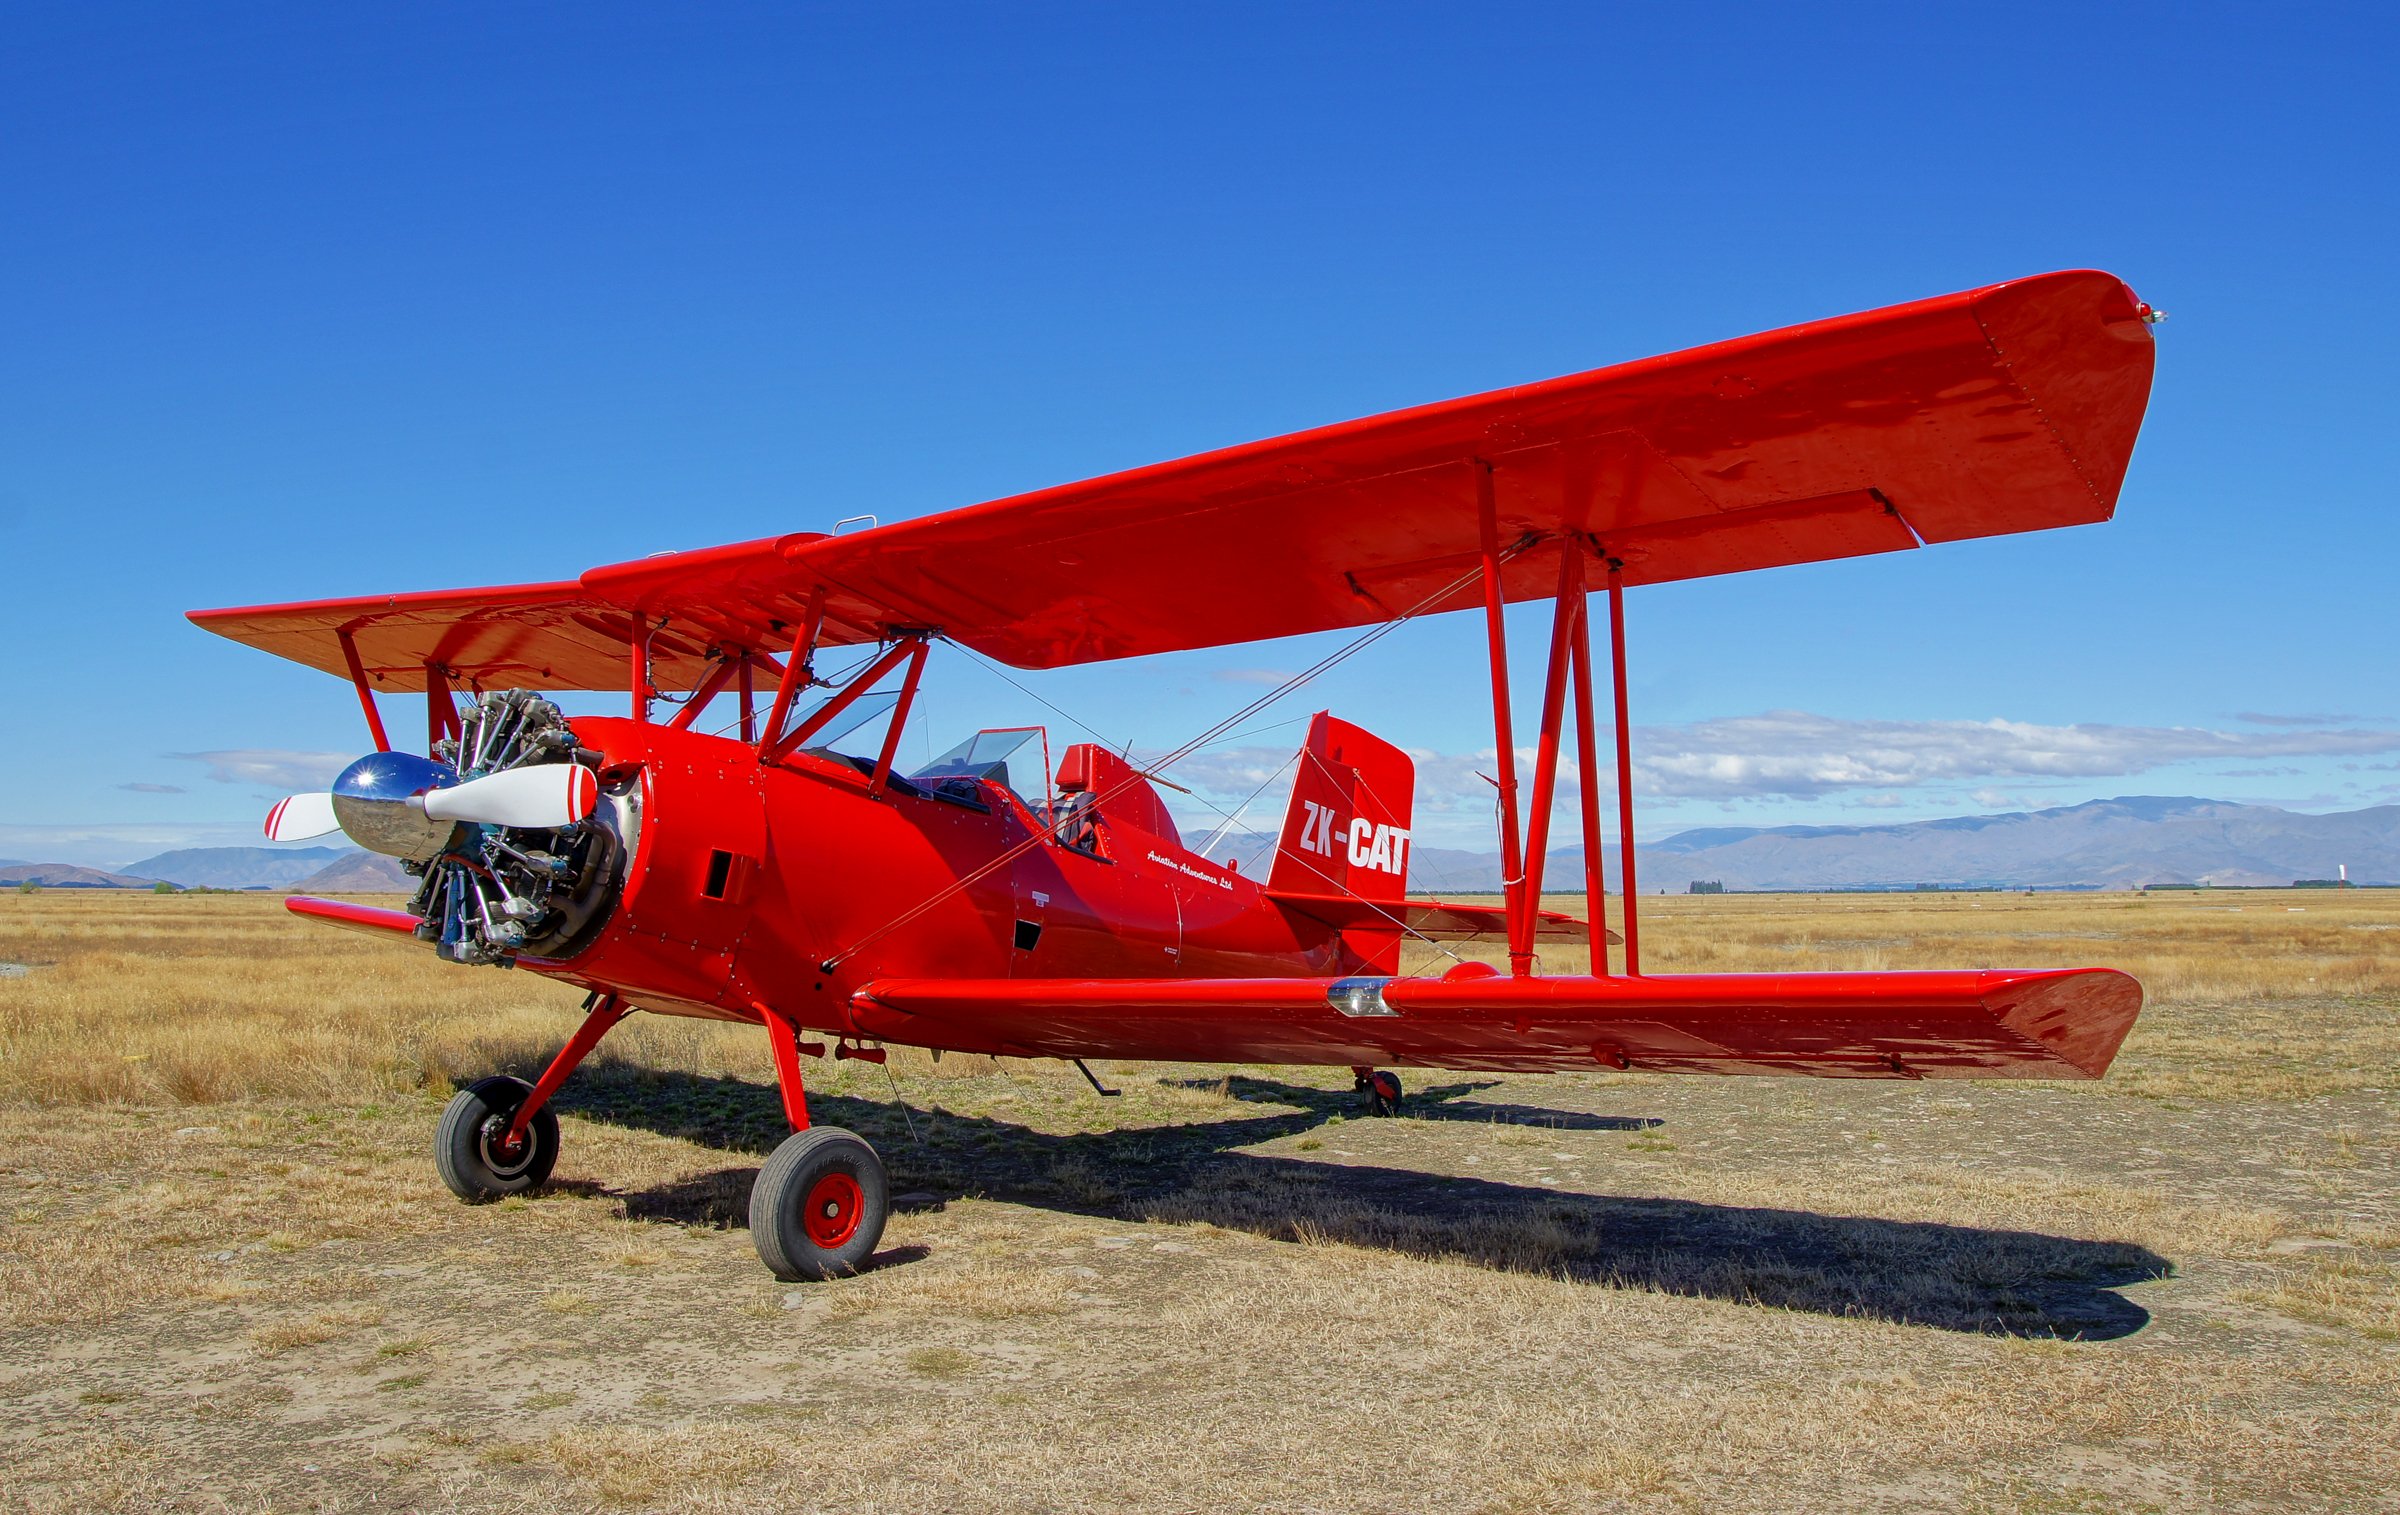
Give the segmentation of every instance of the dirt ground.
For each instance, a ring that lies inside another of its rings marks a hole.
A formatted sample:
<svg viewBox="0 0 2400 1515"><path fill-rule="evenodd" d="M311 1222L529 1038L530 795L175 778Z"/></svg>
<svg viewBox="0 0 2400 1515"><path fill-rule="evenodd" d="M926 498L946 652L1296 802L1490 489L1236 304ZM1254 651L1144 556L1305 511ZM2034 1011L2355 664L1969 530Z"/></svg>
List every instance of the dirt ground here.
<svg viewBox="0 0 2400 1515"><path fill-rule="evenodd" d="M812 1113L869 1136L910 1198L864 1277L799 1287L766 1276L744 1230L748 1184L781 1128L764 1052L736 1029L646 1025L562 1094L566 1151L549 1191L484 1209L457 1205L431 1174L429 1136L452 1077L537 1063L573 1023L557 996L516 976L386 959L401 948L286 922L271 901L0 899L0 1043L0 1500L8 1510L1856 1510L2400 1510L2400 996L2390 986L2400 892L2271 893L2156 901L1996 898L1675 901L1657 917L1658 952L1725 966L1902 965L1926 942L1964 963L2055 948L2165 982L2114 1074L2094 1085L1413 1074L1404 1118L1361 1119L1343 1072L1112 1065L1104 1101L1070 1067L895 1055L893 1073L848 1064L811 1083ZM522 1000L503 1037L482 1002L433 1005L441 992ZM340 998L361 977L387 1004L380 1021Z"/></svg>

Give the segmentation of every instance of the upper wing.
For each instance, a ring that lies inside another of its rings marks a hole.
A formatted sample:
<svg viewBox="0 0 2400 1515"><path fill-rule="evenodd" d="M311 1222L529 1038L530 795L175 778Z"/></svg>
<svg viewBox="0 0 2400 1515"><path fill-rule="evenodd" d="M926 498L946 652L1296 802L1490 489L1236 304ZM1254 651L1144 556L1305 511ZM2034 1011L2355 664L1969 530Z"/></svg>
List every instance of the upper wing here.
<svg viewBox="0 0 2400 1515"><path fill-rule="evenodd" d="M2114 970L1980 971L1511 978L1454 972L1444 978L1321 980L893 980L866 984L852 997L852 1017L863 1034L905 1043L1027 1056L1535 1069L1633 1067L1656 1071L1875 1077L1976 1077L2095 1078L2104 1073L2141 1007L2140 985Z"/></svg>
<svg viewBox="0 0 2400 1515"><path fill-rule="evenodd" d="M627 688L624 642L637 615L670 642L651 656L661 688L713 646L779 650L822 592L834 644L927 627L1017 666L1046 667L1291 635L1476 604L1478 474L1489 465L1503 541L1523 547L1578 533L1642 584L2104 520L2112 513L2148 397L2154 352L2142 304L2112 274L2065 271L1290 435L837 537L804 533L596 568L572 584L195 613L201 626L338 673L347 666L335 631L348 629L371 667L402 688L426 660L468 676L594 689ZM1554 592L1555 551L1519 551L1504 574L1510 600Z"/></svg>
<svg viewBox="0 0 2400 1515"><path fill-rule="evenodd" d="M431 592L191 612L190 619L203 628L327 672L347 676L346 635L370 683L379 690L424 690L428 664L454 679L494 686L603 690L630 688L628 649L634 619L631 613L570 582ZM660 671L652 682L671 689L698 681L677 676L704 663L679 630L654 649Z"/></svg>

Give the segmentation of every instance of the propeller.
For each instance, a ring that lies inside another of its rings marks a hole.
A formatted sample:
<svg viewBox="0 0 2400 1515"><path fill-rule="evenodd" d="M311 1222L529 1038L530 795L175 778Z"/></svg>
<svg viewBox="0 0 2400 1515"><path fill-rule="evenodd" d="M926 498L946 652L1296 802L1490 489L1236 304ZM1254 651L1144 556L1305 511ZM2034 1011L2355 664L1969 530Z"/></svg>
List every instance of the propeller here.
<svg viewBox="0 0 2400 1515"><path fill-rule="evenodd" d="M275 841L298 841L329 834L340 829L340 823L333 806L333 797L329 792L295 794L277 802L268 812L264 828L266 837Z"/></svg>
<svg viewBox="0 0 2400 1515"><path fill-rule="evenodd" d="M600 794L594 771L577 763L550 763L504 770L424 793L419 802L427 818L517 828L559 828L579 822L592 813Z"/></svg>
<svg viewBox="0 0 2400 1515"><path fill-rule="evenodd" d="M593 770L578 763L536 764L411 793L358 770L402 767L399 783L412 788L411 779L447 777L441 766L405 755L378 754L344 772L342 797L366 832L353 838L375 849L409 857L438 845L442 830L427 832L412 819L401 834L391 833L389 821L369 824L370 808L398 807L430 822L471 823L511 828L556 829L584 820L598 807L599 789ZM267 814L264 831L271 841L299 841L346 829L335 793L302 793L278 801Z"/></svg>

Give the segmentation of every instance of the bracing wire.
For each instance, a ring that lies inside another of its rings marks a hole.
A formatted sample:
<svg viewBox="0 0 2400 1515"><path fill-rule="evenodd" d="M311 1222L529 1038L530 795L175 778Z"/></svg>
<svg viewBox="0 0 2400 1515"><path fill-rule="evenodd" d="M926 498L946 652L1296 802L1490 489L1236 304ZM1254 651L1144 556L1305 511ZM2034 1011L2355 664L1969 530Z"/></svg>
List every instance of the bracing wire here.
<svg viewBox="0 0 2400 1515"><path fill-rule="evenodd" d="M1282 681L1151 764L1150 773L1160 773L1212 743L1247 720L1378 641L1432 606L1459 592L1485 571L1480 563L1425 596L1398 615L1372 626L1362 635ZM859 937L824 960L821 966L828 972L872 942L909 923L1042 843L1050 834L1046 827L940 888L919 903ZM1150 775L1137 772L1094 798L1094 808L1104 809L1107 802ZM1432 941L1377 905L1376 909L1407 933Z"/></svg>
<svg viewBox="0 0 2400 1515"><path fill-rule="evenodd" d="M1232 813L1197 791L1185 791L1193 799L1221 817L1219 826L1195 851L1203 858L1256 799L1297 763L1302 754L1297 751L1255 788ZM1013 688L1105 745L1107 739L1093 726L1015 679L1000 665L971 648L952 641L952 644ZM1450 948L1392 913L1379 902L1361 900L1385 920L1455 962L1463 961ZM1242 729L1223 738L1227 741L1291 725L1308 718L1302 716ZM1289 858L1316 872L1314 863L1300 857L1284 846L1278 833L1270 849L1276 856Z"/></svg>
<svg viewBox="0 0 2400 1515"><path fill-rule="evenodd" d="M1230 814L1195 793L1195 798L1217 810L1223 818L1218 826L1195 851L1205 858L1210 850L1231 828L1266 789L1275 783L1297 764L1300 753L1296 749L1293 756L1280 765L1249 793Z"/></svg>

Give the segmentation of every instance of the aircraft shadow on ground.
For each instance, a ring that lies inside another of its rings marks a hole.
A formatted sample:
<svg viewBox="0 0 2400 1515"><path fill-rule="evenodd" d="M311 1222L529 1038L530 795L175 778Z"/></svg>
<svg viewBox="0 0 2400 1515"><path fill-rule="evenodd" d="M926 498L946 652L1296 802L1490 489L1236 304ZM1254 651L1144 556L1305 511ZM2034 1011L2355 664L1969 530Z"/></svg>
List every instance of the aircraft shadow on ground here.
<svg viewBox="0 0 2400 1515"><path fill-rule="evenodd" d="M1238 1150L1358 1115L1355 1095L1241 1077L1190 1082L1275 1111L1093 1133L1047 1134L1002 1119L811 1092L812 1117L865 1135L888 1161L895 1194L920 1193L919 1206L970 1194L1114 1220L1204 1222L1283 1240L1342 1243L1599 1284L1976 1333L2108 1341L2136 1332L2150 1317L2115 1289L2172 1275L2172 1263L2144 1247L2009 1230L1645 1197L1595 1196L1528 1185ZM763 1158L787 1134L773 1089L737 1079L608 1067L580 1073L557 1097L561 1111ZM639 1192L610 1191L633 1217L700 1225L745 1225L754 1163ZM1409 1116L1417 1120L1521 1123L1563 1130L1636 1130L1660 1124L1652 1119L1582 1116L1472 1100L1487 1082L1437 1085L1409 1094Z"/></svg>

